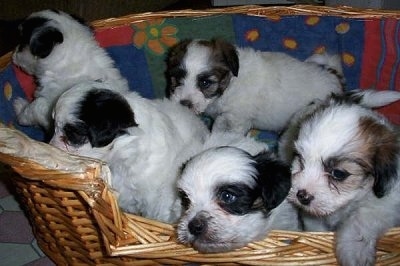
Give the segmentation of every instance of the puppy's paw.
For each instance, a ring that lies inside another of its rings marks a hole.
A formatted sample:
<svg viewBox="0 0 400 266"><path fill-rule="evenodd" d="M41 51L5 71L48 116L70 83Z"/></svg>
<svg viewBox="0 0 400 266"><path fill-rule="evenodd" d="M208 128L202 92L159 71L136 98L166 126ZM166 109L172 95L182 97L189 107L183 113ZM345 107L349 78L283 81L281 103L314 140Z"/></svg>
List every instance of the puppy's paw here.
<svg viewBox="0 0 400 266"><path fill-rule="evenodd" d="M17 116L19 117L29 103L26 99L19 97L15 99L13 103L14 110Z"/></svg>
<svg viewBox="0 0 400 266"><path fill-rule="evenodd" d="M351 266L361 266L359 265L367 266L371 266L375 265L375 256L376 250L374 245L366 241L351 241L347 243L338 243L336 249L336 253L337 259L340 265ZM373 242L375 241L370 241Z"/></svg>

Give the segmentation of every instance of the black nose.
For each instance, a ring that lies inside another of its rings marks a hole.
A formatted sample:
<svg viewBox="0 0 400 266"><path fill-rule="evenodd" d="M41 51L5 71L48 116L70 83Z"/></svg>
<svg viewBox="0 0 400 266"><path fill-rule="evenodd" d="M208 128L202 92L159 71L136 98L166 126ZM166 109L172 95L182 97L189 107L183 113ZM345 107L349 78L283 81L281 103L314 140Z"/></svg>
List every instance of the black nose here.
<svg viewBox="0 0 400 266"><path fill-rule="evenodd" d="M306 205L308 205L314 198L314 196L308 193L306 190L302 189L297 192L297 197L301 204Z"/></svg>
<svg viewBox="0 0 400 266"><path fill-rule="evenodd" d="M189 108L192 108L193 106L192 102L189 100L182 100L181 99L180 104Z"/></svg>
<svg viewBox="0 0 400 266"><path fill-rule="evenodd" d="M200 218L196 217L190 221L188 225L189 231L192 234L196 236L198 236L202 234L207 228L207 223L205 219L204 218Z"/></svg>

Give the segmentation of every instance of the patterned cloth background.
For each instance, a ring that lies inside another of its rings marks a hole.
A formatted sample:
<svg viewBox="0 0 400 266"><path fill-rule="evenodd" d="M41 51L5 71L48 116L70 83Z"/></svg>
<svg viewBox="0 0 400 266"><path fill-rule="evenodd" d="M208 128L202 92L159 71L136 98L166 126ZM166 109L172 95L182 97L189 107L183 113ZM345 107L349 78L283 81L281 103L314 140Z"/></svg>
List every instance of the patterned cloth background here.
<svg viewBox="0 0 400 266"><path fill-rule="evenodd" d="M395 19L379 19L375 18L361 19L353 19L330 16L284 16L262 17L242 15L221 15L217 16L159 19L123 26L103 29L96 31L96 37L101 46L105 47L116 62L122 73L129 81L131 88L139 92L142 96L150 98L163 97L165 90L164 65L165 55L168 48L180 40L188 38L206 38L221 37L240 46L250 46L263 51L278 51L287 53L301 60L305 59L315 53L337 53L341 55L347 85L346 89L363 88L375 88L383 90L400 90L400 22ZM31 100L35 85L32 78L10 64L0 75L0 86L4 93L0 95L0 122L9 126L18 128L33 138L43 141L43 133L40 129L31 127L21 127L16 124L12 106L12 102L15 97L24 96ZM378 110L385 114L392 121L400 125L400 102ZM254 130L252 134L260 138L273 138L273 134Z"/></svg>

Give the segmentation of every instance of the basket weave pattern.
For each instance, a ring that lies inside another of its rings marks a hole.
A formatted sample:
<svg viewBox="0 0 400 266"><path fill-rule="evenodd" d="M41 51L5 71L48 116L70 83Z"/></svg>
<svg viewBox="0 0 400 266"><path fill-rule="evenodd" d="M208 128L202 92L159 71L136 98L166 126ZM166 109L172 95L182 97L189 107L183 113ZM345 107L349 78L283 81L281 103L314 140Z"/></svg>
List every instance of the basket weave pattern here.
<svg viewBox="0 0 400 266"><path fill-rule="evenodd" d="M262 241L251 243L242 249L226 253L214 254L201 254L189 247L179 244L176 240L174 225L167 224L123 212L119 209L114 193L107 184L110 174L108 166L99 161L67 154L44 143L34 141L16 130L0 126L0 161L11 166L15 173L9 174L16 185L20 198L28 213L39 245L46 254L56 263L62 265L115 264L144 265L196 263L205 264L213 263L234 265L239 264L262 265L336 265L334 250L334 234L330 232L323 233L303 232L273 231ZM189 16L203 16L224 13L239 13L260 16L271 16L293 14L329 15L355 17L389 17L400 18L400 13L396 12L369 10L361 10L350 8L335 9L315 6L267 7L249 6L207 10L189 10L138 14L93 22L93 26L97 28L123 25L127 23L139 22L151 18ZM392 265L400 263L400 228L393 228L379 242L377 256L377 265ZM9 63L9 54L0 59L0 63L2 67Z"/></svg>

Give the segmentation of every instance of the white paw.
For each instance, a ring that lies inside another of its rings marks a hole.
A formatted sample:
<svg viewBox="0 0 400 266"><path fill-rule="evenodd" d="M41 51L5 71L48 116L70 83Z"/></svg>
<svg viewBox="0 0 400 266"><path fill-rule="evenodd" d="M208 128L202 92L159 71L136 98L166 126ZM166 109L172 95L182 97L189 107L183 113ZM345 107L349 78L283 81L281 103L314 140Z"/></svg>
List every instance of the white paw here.
<svg viewBox="0 0 400 266"><path fill-rule="evenodd" d="M19 97L15 99L13 103L14 110L17 116L21 116L20 115L29 103L26 99Z"/></svg>

